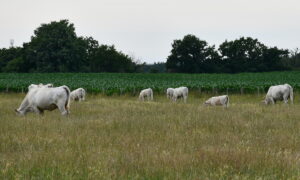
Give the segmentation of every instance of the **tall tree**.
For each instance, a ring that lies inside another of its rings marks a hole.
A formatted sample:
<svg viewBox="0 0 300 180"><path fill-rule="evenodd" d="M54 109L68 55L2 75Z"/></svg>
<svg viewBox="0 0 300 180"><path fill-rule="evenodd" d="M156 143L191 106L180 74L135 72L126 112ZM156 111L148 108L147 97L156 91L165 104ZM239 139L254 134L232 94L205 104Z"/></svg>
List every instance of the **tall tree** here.
<svg viewBox="0 0 300 180"><path fill-rule="evenodd" d="M244 38L246 37L242 37L238 39L231 41L226 41L220 45L219 50L221 54L225 72L235 73L240 72L256 72L269 71L280 70L284 69L283 65L281 62L282 57L284 57L289 52L286 50L278 49L277 47L273 47L269 48L262 43L257 40L250 37Z"/></svg>
<svg viewBox="0 0 300 180"><path fill-rule="evenodd" d="M23 45L26 49L26 58L29 64L31 64L31 71L46 72L78 72L84 70L87 65L85 61L86 59L86 52L84 39L78 38L75 32L75 28L73 24L68 22L68 20L62 20L58 22L52 22L48 24L43 24L34 31L34 36L31 37L31 42Z"/></svg>
<svg viewBox="0 0 300 180"><path fill-rule="evenodd" d="M280 49L276 48L278 47L272 47L264 50L263 55L263 63L267 68L263 71L272 71L285 70L290 67L285 67L283 63L283 59L286 59L288 56L289 52L288 50Z"/></svg>
<svg viewBox="0 0 300 180"><path fill-rule="evenodd" d="M208 67L207 65L209 61L213 61L214 59L218 57L218 53L214 50L214 46L210 47L206 41L201 40L195 36L193 35L187 35L181 40L174 40L173 44L172 45L171 55L168 56L166 66L169 72L174 72L195 73L206 72Z"/></svg>
<svg viewBox="0 0 300 180"><path fill-rule="evenodd" d="M261 43L256 39L253 39L249 37L246 38L242 37L241 38L233 41L226 41L220 45L219 50L221 54L223 63L225 64L225 68L230 72L233 73L247 71L259 71L256 66L262 63L263 59L263 53L264 51L267 47Z"/></svg>

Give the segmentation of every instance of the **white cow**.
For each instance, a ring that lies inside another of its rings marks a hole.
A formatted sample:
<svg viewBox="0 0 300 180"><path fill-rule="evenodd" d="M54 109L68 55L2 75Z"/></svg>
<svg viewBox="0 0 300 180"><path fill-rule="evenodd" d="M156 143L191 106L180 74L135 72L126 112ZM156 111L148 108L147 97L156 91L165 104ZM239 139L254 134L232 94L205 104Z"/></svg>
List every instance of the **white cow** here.
<svg viewBox="0 0 300 180"><path fill-rule="evenodd" d="M166 94L167 94L167 98L170 99L172 99L173 98L174 88L168 88Z"/></svg>
<svg viewBox="0 0 300 180"><path fill-rule="evenodd" d="M147 97L147 100L153 100L153 92L151 88L147 88L149 89L145 89L140 92L139 96L139 100L144 101L145 97Z"/></svg>
<svg viewBox="0 0 300 180"><path fill-rule="evenodd" d="M182 99L183 97L185 104L188 97L188 88L186 87L177 87L179 88L175 88L173 92L173 98L172 96L173 101L174 101L176 102L178 98L181 98L182 96Z"/></svg>
<svg viewBox="0 0 300 180"><path fill-rule="evenodd" d="M221 95L223 96L218 96L209 98L209 99L204 102L204 105L216 106L220 105L224 107L228 107L229 105L229 99L228 95Z"/></svg>
<svg viewBox="0 0 300 180"><path fill-rule="evenodd" d="M49 88L47 87L31 88L25 97L21 104L19 108L15 110L18 114L23 115L24 115L28 112L34 112L39 114L43 114L44 110L48 110L51 111L57 108L59 109L62 115L66 115L69 114L70 95L70 91L68 87L66 86L61 86L59 87Z"/></svg>
<svg viewBox="0 0 300 180"><path fill-rule="evenodd" d="M285 85L281 85L271 86L268 91L264 101L262 101L266 104L275 104L277 100L278 101L282 101L283 100L286 105L288 103L288 99L290 99L292 104L293 104L293 88L288 84L283 84Z"/></svg>
<svg viewBox="0 0 300 180"><path fill-rule="evenodd" d="M45 85L41 83L37 85L36 84L32 84L28 86L28 91L29 91L34 88L47 87L49 88L54 87L52 83L51 85L50 83Z"/></svg>
<svg viewBox="0 0 300 180"><path fill-rule="evenodd" d="M71 100L78 101L83 101L85 100L86 92L83 88L79 88L77 89L72 91L70 95Z"/></svg>

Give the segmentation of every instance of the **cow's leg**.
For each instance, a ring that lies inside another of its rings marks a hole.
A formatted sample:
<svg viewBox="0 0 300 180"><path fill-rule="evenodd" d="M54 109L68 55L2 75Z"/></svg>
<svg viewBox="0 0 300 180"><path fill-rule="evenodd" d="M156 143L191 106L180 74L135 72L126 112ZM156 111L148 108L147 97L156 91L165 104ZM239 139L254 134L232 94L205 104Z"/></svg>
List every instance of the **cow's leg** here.
<svg viewBox="0 0 300 180"><path fill-rule="evenodd" d="M283 95L283 100L286 105L288 102L288 95Z"/></svg>
<svg viewBox="0 0 300 180"><path fill-rule="evenodd" d="M42 112L38 107L32 107L33 112L37 113L38 114L43 114L43 110Z"/></svg>
<svg viewBox="0 0 300 180"><path fill-rule="evenodd" d="M83 94L81 94L80 101L84 101L85 99Z"/></svg>
<svg viewBox="0 0 300 180"><path fill-rule="evenodd" d="M66 109L65 104L65 102L61 101L60 101L56 104L58 108L62 115L68 115L69 113L70 112Z"/></svg>
<svg viewBox="0 0 300 180"><path fill-rule="evenodd" d="M275 104L275 102L273 98L270 98L271 103L274 104Z"/></svg>
<svg viewBox="0 0 300 180"><path fill-rule="evenodd" d="M64 105L60 105L59 107L58 105L58 108L60 111L62 115L68 115L69 113L66 109Z"/></svg>
<svg viewBox="0 0 300 180"><path fill-rule="evenodd" d="M38 108L40 112L41 116L42 115L44 114L44 110L43 110L39 108Z"/></svg>

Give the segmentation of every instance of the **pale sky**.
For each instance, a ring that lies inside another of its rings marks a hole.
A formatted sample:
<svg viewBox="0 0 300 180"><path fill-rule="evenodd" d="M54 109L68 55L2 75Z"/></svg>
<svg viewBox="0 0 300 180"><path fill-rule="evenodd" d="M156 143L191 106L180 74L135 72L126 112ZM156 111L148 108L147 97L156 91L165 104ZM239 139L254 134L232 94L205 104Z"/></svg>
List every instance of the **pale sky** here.
<svg viewBox="0 0 300 180"><path fill-rule="evenodd" d="M132 55L144 62L150 63L166 61L167 56L170 54L171 44L174 39L182 39L184 35L193 34L212 45L218 45L226 40L233 40L243 36L249 36L257 39L268 46L276 46L280 48L294 49L300 46L300 0L146 0L148 1L140 0L0 0L0 48L9 47L10 39L14 39L14 46L20 46L25 42L29 42L34 30L42 24L63 19L67 19L75 25L77 36L91 36L102 44L114 45L119 50L127 54Z"/></svg>

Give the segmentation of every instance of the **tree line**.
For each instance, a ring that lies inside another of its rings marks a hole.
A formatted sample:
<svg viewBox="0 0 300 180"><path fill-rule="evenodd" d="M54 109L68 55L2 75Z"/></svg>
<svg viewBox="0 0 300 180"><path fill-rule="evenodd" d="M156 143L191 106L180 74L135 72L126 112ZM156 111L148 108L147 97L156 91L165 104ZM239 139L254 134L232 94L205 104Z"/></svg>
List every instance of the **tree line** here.
<svg viewBox="0 0 300 180"><path fill-rule="evenodd" d="M25 43L20 47L12 47L0 49L0 72L129 72L148 72L152 73L163 72L190 73L224 73L255 72L288 70L300 67L300 54L298 49L291 51L274 47L268 47L256 39L249 37L244 37L231 41L226 41L221 44L217 50L215 46L209 46L207 42L193 35L186 35L181 39L172 41L172 49L167 59L166 63L157 63L150 65L145 63L141 64L133 58L116 49L113 45L100 45L99 42L91 37L85 37L77 36L74 25L67 20L55 21L42 25L34 30L34 34L31 38L30 42Z"/></svg>
<svg viewBox="0 0 300 180"><path fill-rule="evenodd" d="M187 35L182 39L173 41L171 53L168 57L166 65L168 72L189 73L228 73L251 72L263 72L272 71L291 70L300 66L300 54L298 50L294 51L290 51L286 49L280 49L276 47L268 47L256 39L249 37L242 37L238 39L230 41L226 41L221 44L217 50L214 46L209 46L207 42L193 35Z"/></svg>
<svg viewBox="0 0 300 180"><path fill-rule="evenodd" d="M16 47L4 48L0 50L0 72L136 72L138 66L131 57L117 50L114 46L104 45L99 45L98 41L90 37L78 37L76 34L74 25L67 20L63 20L56 22L52 22L48 24L43 24L35 30L30 42L24 43L22 47Z"/></svg>

